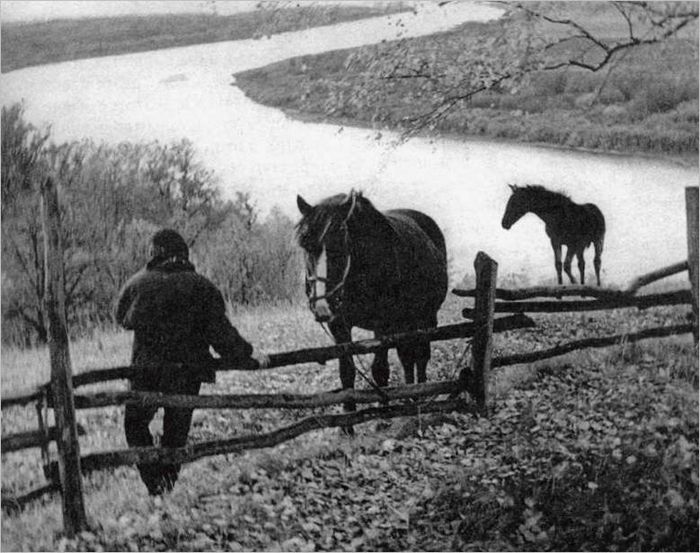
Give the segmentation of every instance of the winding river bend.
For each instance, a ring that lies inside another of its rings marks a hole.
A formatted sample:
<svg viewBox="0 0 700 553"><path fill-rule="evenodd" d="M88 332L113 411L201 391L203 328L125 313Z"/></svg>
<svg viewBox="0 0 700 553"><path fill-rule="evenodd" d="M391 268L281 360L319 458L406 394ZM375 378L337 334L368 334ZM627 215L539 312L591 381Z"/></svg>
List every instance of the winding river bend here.
<svg viewBox="0 0 700 553"><path fill-rule="evenodd" d="M499 224L509 193L507 183L536 183L568 192L575 202L596 202L606 216L608 229L603 260L603 284L622 284L636 275L686 258L684 187L698 184L698 166L686 167L663 159L595 154L494 142L442 139L434 141L417 138L395 148L391 132L379 137L369 130L293 121L279 111L253 103L235 86L234 73L294 56L362 45L403 36L412 36L446 30L463 21L497 18L500 10L476 4L454 3L441 8L425 6L415 15L401 14L274 36L268 39L226 42L61 63L24 69L2 75L2 104L24 100L27 119L38 125L50 124L55 141L86 138L110 142L190 139L206 165L217 173L224 196L246 190L264 212L276 205L296 219L295 196L298 192L311 202L336 192L359 188L380 208L409 207L421 209L433 216L446 232L453 280L470 271L476 251L483 250L499 261L499 276L513 276L531 284L554 279L552 253L540 220L530 214L506 232ZM592 275L592 251L587 256L587 274Z"/></svg>

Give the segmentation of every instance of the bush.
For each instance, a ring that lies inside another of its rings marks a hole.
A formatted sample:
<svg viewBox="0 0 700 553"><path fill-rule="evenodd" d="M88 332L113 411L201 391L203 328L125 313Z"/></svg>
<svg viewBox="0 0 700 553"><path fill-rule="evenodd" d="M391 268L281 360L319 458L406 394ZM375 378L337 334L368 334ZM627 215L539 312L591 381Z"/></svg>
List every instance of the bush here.
<svg viewBox="0 0 700 553"><path fill-rule="evenodd" d="M539 71L531 75L529 88L534 95L541 97L555 96L560 95L566 91L568 87L568 82L569 74L567 70L561 69L562 70L544 71Z"/></svg>
<svg viewBox="0 0 700 553"><path fill-rule="evenodd" d="M699 111L700 109L698 99L693 99L682 102L676 106L676 110L672 115L674 123L688 123L696 127L697 127L699 119Z"/></svg>
<svg viewBox="0 0 700 553"><path fill-rule="evenodd" d="M596 91L600 86L604 77L601 73L593 73L589 71L581 69L574 69L569 71L566 88L563 92L570 94L579 94Z"/></svg>
<svg viewBox="0 0 700 553"><path fill-rule="evenodd" d="M183 233L200 271L209 274L233 304L295 298L301 289L298 252L292 243L293 223L276 210L264 223L258 223L258 213L246 195L239 195L235 202L221 199L215 176L200 164L190 142L104 145L86 141L47 147L42 133L23 122L21 107L2 108L2 159L3 171L2 226L2 339L24 346L47 340L43 313L44 291L41 284L44 272L43 237L38 207L39 184L50 175L57 183L61 208L65 269L67 318L72 335L112 321L112 305L122 284L147 261L150 238L158 228L171 227Z"/></svg>

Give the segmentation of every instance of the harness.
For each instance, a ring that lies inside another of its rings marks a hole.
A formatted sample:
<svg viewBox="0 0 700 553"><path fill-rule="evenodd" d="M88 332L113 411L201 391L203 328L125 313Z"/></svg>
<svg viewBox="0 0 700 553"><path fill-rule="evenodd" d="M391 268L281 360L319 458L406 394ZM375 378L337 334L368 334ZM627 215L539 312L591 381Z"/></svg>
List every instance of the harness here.
<svg viewBox="0 0 700 553"><path fill-rule="evenodd" d="M340 227L343 232L343 252L346 258L346 263L341 280L329 291L321 295L317 295L315 283L320 282L327 286L331 280L327 277L320 277L311 271L312 267L307 259L306 276L306 282L307 294L309 298L309 306L313 311L317 302L321 300L325 300L330 304L336 296L343 292L345 286L351 269L352 261L349 243L349 237L348 222L354 212L356 205L356 195L352 194L352 204ZM329 219L319 239L319 243L323 244L326 235L330 228L332 221ZM336 300L338 308L343 300Z"/></svg>

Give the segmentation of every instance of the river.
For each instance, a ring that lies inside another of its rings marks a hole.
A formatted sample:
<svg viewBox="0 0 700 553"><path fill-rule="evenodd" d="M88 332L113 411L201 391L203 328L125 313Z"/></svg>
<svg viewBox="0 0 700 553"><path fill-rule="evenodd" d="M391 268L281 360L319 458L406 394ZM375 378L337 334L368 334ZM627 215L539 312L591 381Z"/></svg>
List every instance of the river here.
<svg viewBox="0 0 700 553"><path fill-rule="evenodd" d="M217 173L225 197L237 191L249 192L263 214L275 205L296 219L295 197L301 193L310 203L334 193L360 188L379 208L410 207L421 209L434 217L446 233L453 282L472 269L472 260L479 249L487 252L499 262L499 276L533 284L554 278L552 254L541 220L529 214L507 232L499 224L509 194L508 183L536 183L568 192L575 202L596 202L606 216L608 230L603 258L603 284L623 284L634 276L686 258L684 187L698 184L698 169L661 159L586 153L488 141L416 138L397 147L392 132L379 137L371 130L296 121L273 109L253 103L235 86L234 73L295 56L373 43L402 36L414 36L448 29L461 21L497 18L500 10L480 4L452 3L441 8L424 4L417 14L402 14L277 35L266 39L225 42L60 63L23 69L2 75L2 104L23 100L27 119L38 125L50 124L56 142L87 137L104 142L191 139L205 165ZM587 253L588 276L592 276L592 250Z"/></svg>

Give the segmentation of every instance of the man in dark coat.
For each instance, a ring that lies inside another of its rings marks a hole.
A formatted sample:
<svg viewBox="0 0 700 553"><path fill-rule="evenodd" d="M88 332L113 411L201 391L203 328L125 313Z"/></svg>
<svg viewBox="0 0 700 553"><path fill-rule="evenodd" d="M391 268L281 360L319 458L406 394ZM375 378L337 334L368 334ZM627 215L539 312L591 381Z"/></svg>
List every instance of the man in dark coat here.
<svg viewBox="0 0 700 553"><path fill-rule="evenodd" d="M252 357L253 348L230 323L225 313L225 305L221 294L209 280L195 272L194 266L190 263L188 246L177 232L167 229L156 233L152 240L152 259L126 283L120 293L116 310L116 320L123 327L134 332L132 363L139 371L131 382L131 390L193 395L198 394L202 382L215 382L215 373L211 367L210 345L218 353L226 364L256 368L267 362L266 356L260 363ZM153 439L148 426L157 412L157 407L126 404L124 424L127 442L130 447L153 446ZM175 407L164 407L162 447L172 448L185 446L192 418L192 409ZM146 463L137 465L150 494L158 495L173 488L180 470L180 464Z"/></svg>

